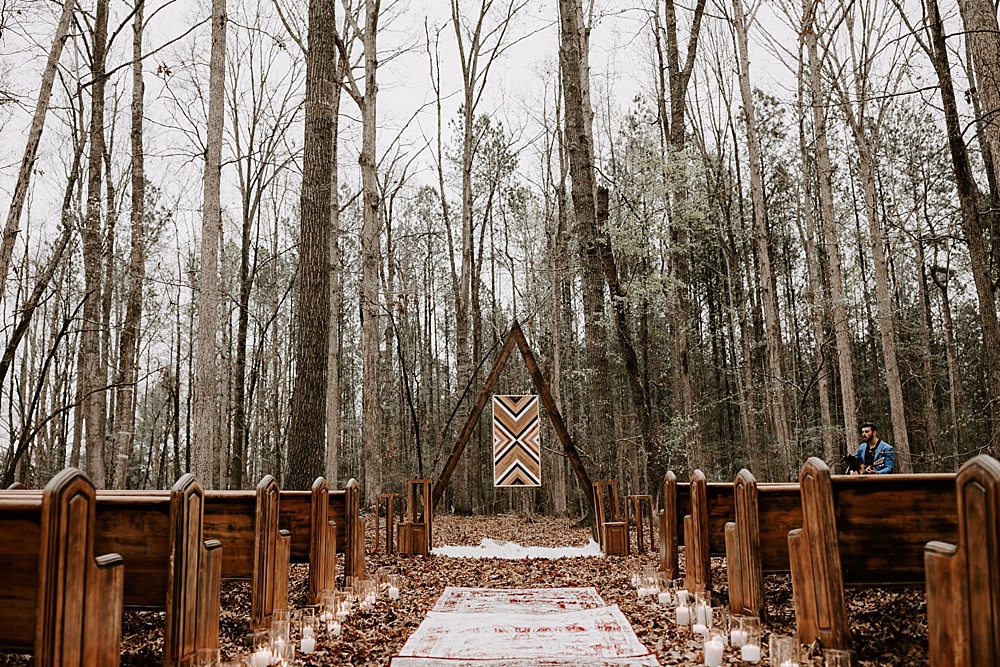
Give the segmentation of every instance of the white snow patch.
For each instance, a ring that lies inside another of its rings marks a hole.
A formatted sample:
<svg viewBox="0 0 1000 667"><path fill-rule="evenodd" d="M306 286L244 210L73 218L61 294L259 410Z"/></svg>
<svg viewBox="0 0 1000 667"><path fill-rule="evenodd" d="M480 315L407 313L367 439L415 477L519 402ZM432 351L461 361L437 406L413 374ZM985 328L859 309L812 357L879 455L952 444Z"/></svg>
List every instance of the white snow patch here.
<svg viewBox="0 0 1000 667"><path fill-rule="evenodd" d="M452 557L481 558L522 559L529 558L552 559L603 555L600 546L591 539L586 546L578 548L570 547L540 547L534 546L524 547L515 542L499 542L485 537L479 546L458 546L446 545L432 549L432 554Z"/></svg>

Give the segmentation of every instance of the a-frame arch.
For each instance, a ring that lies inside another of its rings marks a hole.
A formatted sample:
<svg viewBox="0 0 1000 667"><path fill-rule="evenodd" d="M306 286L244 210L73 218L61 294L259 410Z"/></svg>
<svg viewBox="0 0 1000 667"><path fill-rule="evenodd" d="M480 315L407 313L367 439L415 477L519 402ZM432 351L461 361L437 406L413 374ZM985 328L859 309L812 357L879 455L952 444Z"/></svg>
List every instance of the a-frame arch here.
<svg viewBox="0 0 1000 667"><path fill-rule="evenodd" d="M578 481L593 511L594 504L592 483L572 440L564 421L551 394L549 384L542 373L528 344L519 322L515 319L511 326L504 343L489 375L479 393L467 420L433 489L432 508L436 508L470 438L488 399L515 345L519 350L536 389L546 409L553 427L574 470Z"/></svg>

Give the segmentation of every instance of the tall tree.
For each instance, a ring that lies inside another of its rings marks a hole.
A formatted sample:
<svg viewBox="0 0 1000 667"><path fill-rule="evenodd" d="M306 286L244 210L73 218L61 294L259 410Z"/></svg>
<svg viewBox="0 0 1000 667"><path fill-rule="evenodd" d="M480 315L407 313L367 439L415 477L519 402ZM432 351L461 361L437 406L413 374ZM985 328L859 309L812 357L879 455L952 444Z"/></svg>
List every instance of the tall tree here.
<svg viewBox="0 0 1000 667"><path fill-rule="evenodd" d="M144 0L137 0L133 26L132 98L131 103L131 175L130 252L125 277L126 300L125 315L119 340L119 356L116 383L114 451L114 472L113 483L116 488L126 488L128 464L132 452L135 436L136 385L137 379L137 355L142 309L143 282L145 278L145 165L143 141L144 94L142 46L143 40Z"/></svg>
<svg viewBox="0 0 1000 667"><path fill-rule="evenodd" d="M852 348L847 305L832 187L833 164L831 158L827 128L828 93L822 83L823 64L818 46L816 20L817 0L803 0L802 34L807 51L808 69L808 85L811 103L814 138L814 147L819 194L820 238L825 258L826 280L829 291L840 383L844 436L842 443L844 453L849 453L853 447L858 426L856 413L857 405L854 388Z"/></svg>
<svg viewBox="0 0 1000 667"><path fill-rule="evenodd" d="M687 180L685 176L687 162L684 155L686 143L685 123L688 89L694 68L706 0L696 0L686 47L682 56L678 31L677 4L672 0L663 0L662 18L659 0L655 0L654 34L657 57L657 98L662 130L667 147L667 173L671 181L670 246L669 250L670 298L668 312L671 334L671 353L674 417L687 428L695 418L691 352L692 318L690 299L689 223L687 212ZM694 429L695 441L687 448L689 468L704 467L708 464Z"/></svg>
<svg viewBox="0 0 1000 667"><path fill-rule="evenodd" d="M984 133L988 146L983 149L995 166L997 158L1000 154L1000 26L995 5L987 0L959 0L959 6L974 67L978 98L981 102L980 122L985 125ZM986 369L986 386L989 394L991 447L994 456L1000 456L1000 320L997 315L995 285L988 267L984 262L990 254L984 242L986 228L990 229L994 247L992 251L994 261L997 251L997 234L1000 229L1000 218L994 210L990 216L991 224L984 225L966 212L963 204L963 225L970 251L983 330L983 346ZM943 94L946 84L939 66L935 64ZM947 52L942 49L942 53L935 52L935 60L947 61ZM964 182L964 175L960 176L956 165L956 179ZM953 159L960 159L955 156L956 147L952 147ZM960 182L960 188L969 186ZM941 22L939 18L931 22ZM949 145L951 132L949 127Z"/></svg>
<svg viewBox="0 0 1000 667"><path fill-rule="evenodd" d="M226 0L212 0L209 98L205 154L201 239L201 263L198 281L198 340L195 370L195 390L193 411L191 469L204 487L212 488L218 477L217 455L219 448L219 431L217 345L219 289L218 284L218 263L221 221L221 163L224 120L224 89L227 18Z"/></svg>
<svg viewBox="0 0 1000 667"><path fill-rule="evenodd" d="M590 100L589 40L580 0L559 0L560 26L560 43L559 58L565 103L565 139L571 183L571 196L576 224L574 228L582 264L582 290L586 351L589 370L587 386L590 406L589 437L597 451L611 451L615 442L610 369L607 351L608 340L605 324L604 280L597 241L596 191L593 137L593 113Z"/></svg>
<svg viewBox="0 0 1000 667"><path fill-rule="evenodd" d="M107 370L101 353L100 338L102 327L101 309L104 250L102 239L102 193L105 144L104 124L105 107L107 36L109 0L98 0L92 37L91 88L92 97L90 117L86 215L80 229L83 245L84 274L86 295L82 313L83 323L80 346L80 381L81 409L84 419L87 474L98 488L104 488L106 473L104 455L107 396L105 389Z"/></svg>
<svg viewBox="0 0 1000 667"><path fill-rule="evenodd" d="M289 436L289 474L287 484L293 488L308 489L314 479L323 472L326 429L327 371L330 310L329 287L329 230L332 202L333 126L336 110L331 103L336 85L330 65L335 61L335 16L332 3L325 0L310 0L306 80L305 125L299 247L297 329L295 355L296 365Z"/></svg>
<svg viewBox="0 0 1000 667"><path fill-rule="evenodd" d="M773 432L778 451L782 452L784 459L783 476L793 474L796 466L787 416L782 355L783 346L779 313L774 265L764 197L764 177L756 115L750 79L746 16L741 0L733 0L733 27L736 35L739 85L742 101L750 170L750 182L753 216L754 243L760 275L760 288L764 317L768 375L767 381Z"/></svg>

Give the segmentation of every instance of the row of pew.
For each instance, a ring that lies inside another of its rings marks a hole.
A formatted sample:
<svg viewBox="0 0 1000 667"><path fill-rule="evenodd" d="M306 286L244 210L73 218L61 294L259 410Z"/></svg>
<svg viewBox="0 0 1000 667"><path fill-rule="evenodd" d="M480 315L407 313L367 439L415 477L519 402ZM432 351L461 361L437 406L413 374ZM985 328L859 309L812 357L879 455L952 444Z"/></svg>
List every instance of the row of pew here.
<svg viewBox="0 0 1000 667"><path fill-rule="evenodd" d="M687 484L668 471L663 482L663 505L660 511L660 568L668 578L679 578L678 545L685 545L685 585L692 590L712 589L710 557L725 556L731 613L765 616L763 574L784 573L791 574L798 639L806 645L818 640L824 648L853 649L844 594L844 586L926 586L930 664L934 667L968 667L1000 664L1000 462L983 454L965 463L957 474L853 476L834 475L822 460L810 457L800 472L798 483L759 484L748 470L741 470L733 483L707 483L703 472L696 470Z"/></svg>
<svg viewBox="0 0 1000 667"><path fill-rule="evenodd" d="M364 577L364 532L358 483L351 479L343 490L332 490L321 476L308 491L282 491L273 477L265 476L253 491L205 491L191 473L183 475L169 491L133 491L97 490L81 471L68 468L52 478L43 491L13 487L0 493L0 651L31 652L38 667L118 666L123 609L165 610L164 665L174 667L201 648L218 648L221 580L249 580L251 584L250 630L269 627L274 610L286 608L290 563L308 563L309 597L317 603L321 590L335 588L337 553L344 554L344 575Z"/></svg>

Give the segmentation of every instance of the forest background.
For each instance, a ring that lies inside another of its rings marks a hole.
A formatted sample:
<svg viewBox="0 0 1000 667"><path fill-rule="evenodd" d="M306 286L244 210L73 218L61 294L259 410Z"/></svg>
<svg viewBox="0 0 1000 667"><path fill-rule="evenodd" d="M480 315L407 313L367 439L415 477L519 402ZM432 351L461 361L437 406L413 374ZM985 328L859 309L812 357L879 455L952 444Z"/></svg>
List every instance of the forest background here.
<svg viewBox="0 0 1000 667"><path fill-rule="evenodd" d="M790 480L808 455L834 463L856 446L860 421L871 419L898 451L901 471L950 471L978 452L999 453L1000 333L996 310L1000 194L992 157L1000 148L1000 28L991 2L828 1L520 0L433 1L141 0L2 0L0 16L0 201L9 202L0 257L4 353L0 362L0 469L3 481L39 486L65 465L81 466L101 487L163 488L188 469L212 488L242 488L269 472L284 486L304 488L320 473L341 487L351 476L361 481L367 503L411 477L437 478L514 318L522 323L591 478L618 480L626 492L651 492L666 469L728 481L743 466L767 480ZM543 417L543 488L515 493L492 488L491 433L484 415L448 489L444 506L459 512L581 512L586 498ZM496 393L535 392L516 352L497 383Z"/></svg>

